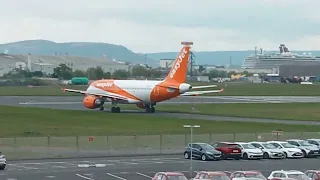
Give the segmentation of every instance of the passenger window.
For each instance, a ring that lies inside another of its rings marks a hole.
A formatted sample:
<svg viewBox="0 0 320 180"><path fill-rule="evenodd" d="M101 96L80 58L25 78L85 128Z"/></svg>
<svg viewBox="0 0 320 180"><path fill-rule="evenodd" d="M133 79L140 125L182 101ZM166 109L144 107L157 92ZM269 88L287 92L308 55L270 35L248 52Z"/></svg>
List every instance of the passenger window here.
<svg viewBox="0 0 320 180"><path fill-rule="evenodd" d="M205 179L205 175L207 174L201 174L199 179Z"/></svg>
<svg viewBox="0 0 320 180"><path fill-rule="evenodd" d="M281 173L280 177L285 178L287 176L285 174Z"/></svg>
<svg viewBox="0 0 320 180"><path fill-rule="evenodd" d="M281 174L279 173L275 173L274 172L273 177L280 177Z"/></svg>
<svg viewBox="0 0 320 180"><path fill-rule="evenodd" d="M160 173L157 177L157 180L162 180L162 175Z"/></svg>

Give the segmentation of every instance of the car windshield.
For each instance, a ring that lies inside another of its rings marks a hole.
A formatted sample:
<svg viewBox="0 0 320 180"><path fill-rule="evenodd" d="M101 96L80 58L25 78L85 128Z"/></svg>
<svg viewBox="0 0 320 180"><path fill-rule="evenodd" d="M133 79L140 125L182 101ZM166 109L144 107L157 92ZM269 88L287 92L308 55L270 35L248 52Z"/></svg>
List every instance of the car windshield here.
<svg viewBox="0 0 320 180"><path fill-rule="evenodd" d="M285 148L294 148L297 147L288 143L279 143Z"/></svg>
<svg viewBox="0 0 320 180"><path fill-rule="evenodd" d="M189 180L184 176L168 176L168 180Z"/></svg>
<svg viewBox="0 0 320 180"><path fill-rule="evenodd" d="M303 146L314 146L311 144L306 141L297 141Z"/></svg>
<svg viewBox="0 0 320 180"><path fill-rule="evenodd" d="M245 177L248 178L257 178L263 180L268 180L261 174L246 174Z"/></svg>
<svg viewBox="0 0 320 180"><path fill-rule="evenodd" d="M303 174L288 174L289 179L290 178L293 178L299 180L310 180L310 179L307 175Z"/></svg>
<svg viewBox="0 0 320 180"><path fill-rule="evenodd" d="M228 176L224 175L210 175L210 180L230 180L230 178Z"/></svg>
<svg viewBox="0 0 320 180"><path fill-rule="evenodd" d="M263 143L262 146L266 149L275 149L277 148L273 145L268 143Z"/></svg>
<svg viewBox="0 0 320 180"><path fill-rule="evenodd" d="M202 148L205 150L214 150L215 148L208 144L199 144L201 145L201 149Z"/></svg>
<svg viewBox="0 0 320 180"><path fill-rule="evenodd" d="M241 144L244 149L256 149L256 147L252 146L254 145L248 144Z"/></svg>

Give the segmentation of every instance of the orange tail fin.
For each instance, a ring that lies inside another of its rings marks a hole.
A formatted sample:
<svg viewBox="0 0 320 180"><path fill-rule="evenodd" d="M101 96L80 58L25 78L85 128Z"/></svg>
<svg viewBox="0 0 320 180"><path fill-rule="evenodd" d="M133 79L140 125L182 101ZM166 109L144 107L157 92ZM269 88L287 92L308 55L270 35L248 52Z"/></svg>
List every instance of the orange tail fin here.
<svg viewBox="0 0 320 180"><path fill-rule="evenodd" d="M166 81L182 83L184 83L186 80L187 75L189 58L190 52L190 47L189 45L185 45L181 50L177 58L175 59L174 64L171 69L168 75L165 80Z"/></svg>

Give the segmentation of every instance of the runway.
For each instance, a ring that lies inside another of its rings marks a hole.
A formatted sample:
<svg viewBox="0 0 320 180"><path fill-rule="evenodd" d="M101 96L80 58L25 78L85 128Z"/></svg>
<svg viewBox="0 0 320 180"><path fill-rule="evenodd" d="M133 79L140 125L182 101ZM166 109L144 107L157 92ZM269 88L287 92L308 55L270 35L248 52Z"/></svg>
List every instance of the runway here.
<svg viewBox="0 0 320 180"><path fill-rule="evenodd" d="M154 176L156 172L163 171L179 171L184 173L188 179L190 177L190 160L184 159L182 154L179 156L150 156L130 158L85 159L73 160L22 161L10 162L7 169L3 171L0 171L0 179L31 180L56 179L81 180L85 179L100 180L104 179L113 180L139 180L150 179ZM319 163L319 158L306 158L302 159L265 160L233 160L211 161L204 162L199 160L193 160L193 171L195 171L192 176L194 176L197 171L207 170L214 171L256 170L258 170L267 176L274 170L299 170L304 172L309 169L316 169ZM83 165L96 165L97 163L101 167L86 167Z"/></svg>
<svg viewBox="0 0 320 180"><path fill-rule="evenodd" d="M185 97L175 98L158 104L204 104L239 103L283 103L306 102L320 102L320 96L253 96L198 96L194 97ZM88 109L83 106L83 96L0 96L0 105L4 105L26 107L50 108L57 109L80 110L93 111ZM320 125L320 122L314 121L305 121L273 119L249 118L228 117L222 116L205 115L185 113L169 113L161 111L156 111L156 113L147 115L153 116L156 115L186 119L197 119L215 121L226 121L249 122L255 122L274 123L287 124L310 125ZM143 109L140 111L132 110L123 110L122 113L144 113Z"/></svg>

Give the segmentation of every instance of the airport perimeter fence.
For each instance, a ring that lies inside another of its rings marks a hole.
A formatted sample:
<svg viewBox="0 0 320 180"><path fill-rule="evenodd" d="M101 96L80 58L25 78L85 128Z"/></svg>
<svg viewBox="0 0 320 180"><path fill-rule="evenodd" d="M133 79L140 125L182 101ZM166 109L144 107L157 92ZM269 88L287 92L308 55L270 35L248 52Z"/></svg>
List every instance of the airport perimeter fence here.
<svg viewBox="0 0 320 180"><path fill-rule="evenodd" d="M6 155L8 160L25 159L59 158L88 157L118 156L157 155L182 154L187 144L190 143L190 134L168 135L146 135L124 136L94 136L96 137L86 136L60 137L22 137L0 138L0 152ZM320 138L320 132L283 132L282 135L276 135L271 133L246 133L224 134L193 134L193 142L200 142L213 143L219 141L227 141L231 142L240 141L256 141L279 140L284 140L294 138L304 139L313 138Z"/></svg>

